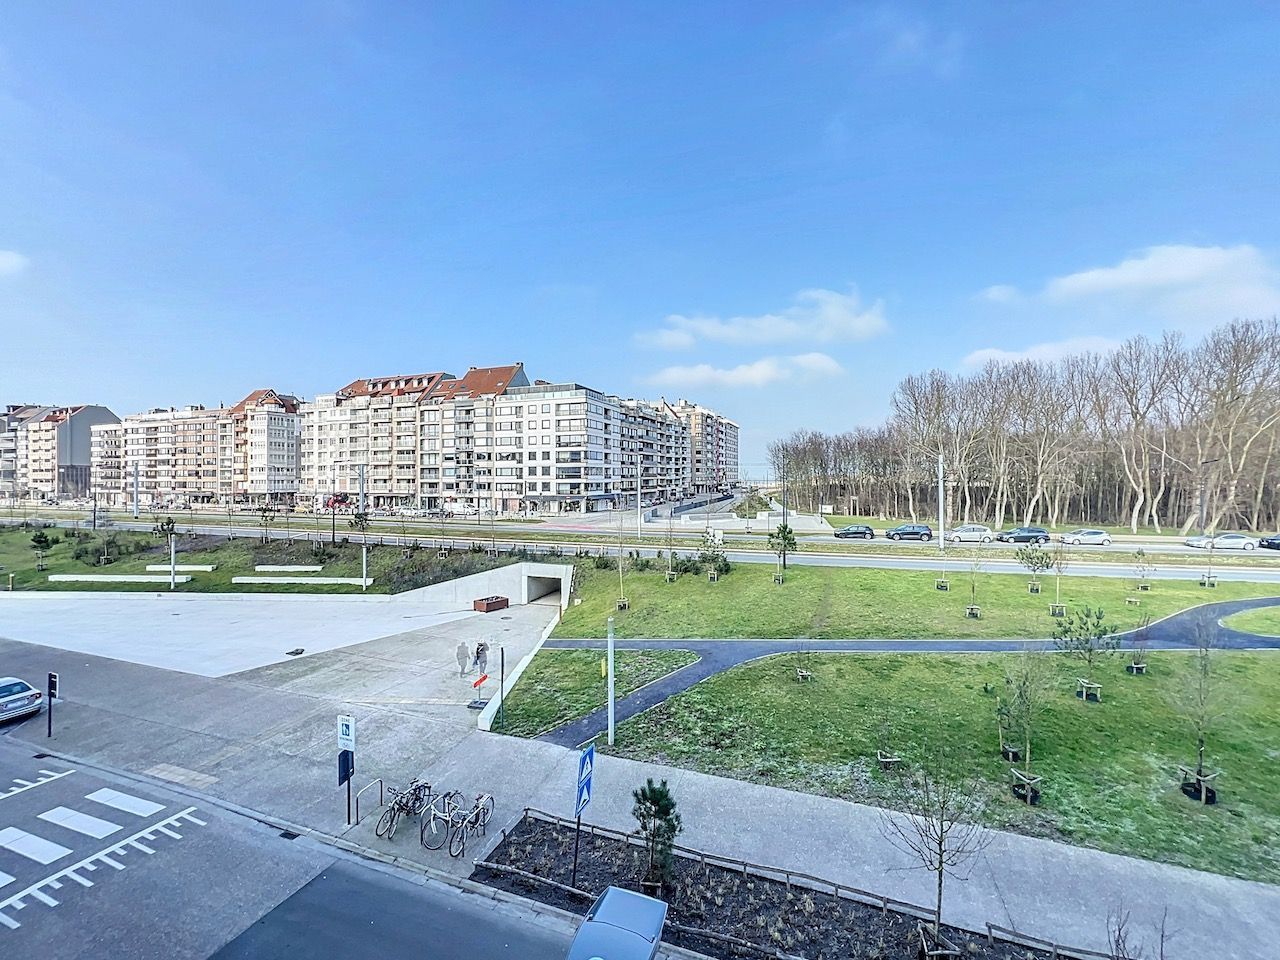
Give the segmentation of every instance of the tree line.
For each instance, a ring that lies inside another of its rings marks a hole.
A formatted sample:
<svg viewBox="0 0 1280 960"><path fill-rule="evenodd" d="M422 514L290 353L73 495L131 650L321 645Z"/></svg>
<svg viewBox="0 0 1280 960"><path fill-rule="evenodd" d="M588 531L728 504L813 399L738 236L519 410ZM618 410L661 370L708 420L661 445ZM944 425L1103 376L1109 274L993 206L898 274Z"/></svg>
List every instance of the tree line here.
<svg viewBox="0 0 1280 960"><path fill-rule="evenodd" d="M769 457L776 478L785 478L793 507L813 512L828 504L838 513L913 519L937 516L936 469L940 456L947 480L948 523L1035 523L1049 526L1110 525L1188 532L1202 522L1208 530L1276 528L1280 498L1280 325L1274 319L1231 322L1192 344L1174 332L1155 339L1134 336L1110 353L1085 352L1053 361L990 362L969 376L934 370L905 377L893 391L891 415L883 425L830 434L802 429L770 444Z"/></svg>

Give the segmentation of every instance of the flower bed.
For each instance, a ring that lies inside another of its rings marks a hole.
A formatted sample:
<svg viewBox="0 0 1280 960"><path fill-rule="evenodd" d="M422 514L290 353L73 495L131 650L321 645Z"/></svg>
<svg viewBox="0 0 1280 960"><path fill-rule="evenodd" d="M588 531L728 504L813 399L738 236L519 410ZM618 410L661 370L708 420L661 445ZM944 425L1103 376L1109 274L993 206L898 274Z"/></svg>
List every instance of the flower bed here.
<svg viewBox="0 0 1280 960"><path fill-rule="evenodd" d="M871 905L807 886L682 856L676 856L673 867L673 882L663 896L669 903L668 921L686 929L669 930L663 941L719 958L782 954L814 960L861 957L883 960L914 960L919 946L916 916ZM499 869L479 865L471 876L475 880L577 913L584 913L595 895L611 884L637 891L646 865L644 849L614 837L582 832L576 889L590 892L587 897L563 888L570 884L574 852L573 828L526 816L485 859ZM977 960L1042 960L1049 953L1001 942L990 945L985 937L944 926L944 935L968 957ZM745 941L759 949L748 952L712 935ZM502 867L513 868L556 885L503 871Z"/></svg>

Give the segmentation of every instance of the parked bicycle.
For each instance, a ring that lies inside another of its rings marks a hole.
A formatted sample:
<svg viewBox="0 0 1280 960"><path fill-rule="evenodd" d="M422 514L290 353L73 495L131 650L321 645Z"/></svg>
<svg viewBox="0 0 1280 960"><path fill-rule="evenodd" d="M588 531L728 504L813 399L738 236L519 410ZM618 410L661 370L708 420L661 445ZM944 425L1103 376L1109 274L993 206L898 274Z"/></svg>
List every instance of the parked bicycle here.
<svg viewBox="0 0 1280 960"><path fill-rule="evenodd" d="M433 798L428 808L423 814L420 830L420 841L423 847L430 850L437 850L443 847L449 836L453 819L460 813L463 803L462 795L456 791L448 791Z"/></svg>
<svg viewBox="0 0 1280 960"><path fill-rule="evenodd" d="M431 785L414 777L403 790L389 789L393 797L384 810L375 827L376 836L393 839L400 819L406 816L418 816L431 805L433 796Z"/></svg>
<svg viewBox="0 0 1280 960"><path fill-rule="evenodd" d="M463 813L460 809L455 812L451 820L451 830L449 838L449 854L454 857L464 856L467 836L482 836L493 814L494 804L492 796L487 794L478 794L470 811Z"/></svg>

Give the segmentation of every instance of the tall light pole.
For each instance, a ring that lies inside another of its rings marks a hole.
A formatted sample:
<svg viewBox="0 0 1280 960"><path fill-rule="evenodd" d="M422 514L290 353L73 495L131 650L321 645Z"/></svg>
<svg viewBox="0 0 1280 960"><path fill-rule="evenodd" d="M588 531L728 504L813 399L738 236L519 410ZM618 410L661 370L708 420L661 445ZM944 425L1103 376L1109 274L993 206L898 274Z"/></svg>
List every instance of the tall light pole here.
<svg viewBox="0 0 1280 960"><path fill-rule="evenodd" d="M937 484L939 519L939 552L945 554L946 526L945 513L946 513L944 467L942 455L940 451L937 460Z"/></svg>

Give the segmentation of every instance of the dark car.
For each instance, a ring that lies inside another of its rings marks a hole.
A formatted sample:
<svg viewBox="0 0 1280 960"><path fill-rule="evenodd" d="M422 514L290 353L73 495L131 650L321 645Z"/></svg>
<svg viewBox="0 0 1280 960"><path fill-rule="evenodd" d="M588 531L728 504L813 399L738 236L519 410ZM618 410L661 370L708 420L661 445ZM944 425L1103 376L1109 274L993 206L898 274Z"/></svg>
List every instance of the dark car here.
<svg viewBox="0 0 1280 960"><path fill-rule="evenodd" d="M998 533L996 539L1001 542L1020 543L1032 543L1043 544L1048 542L1050 538L1049 532L1045 528L1030 526L1025 526Z"/></svg>
<svg viewBox="0 0 1280 960"><path fill-rule="evenodd" d="M932 539L932 529L926 524L912 524L908 523L897 526L886 531L885 536L892 540L913 539L928 541Z"/></svg>
<svg viewBox="0 0 1280 960"><path fill-rule="evenodd" d="M875 535L873 528L867 525L853 524L839 529L834 532L835 538L844 538L873 539Z"/></svg>
<svg viewBox="0 0 1280 960"><path fill-rule="evenodd" d="M659 949L667 911L667 903L611 885L597 900L580 926L568 952L567 960L654 960Z"/></svg>
<svg viewBox="0 0 1280 960"><path fill-rule="evenodd" d="M1274 535L1263 537L1259 540L1259 546L1268 549L1280 550L1280 534L1274 534Z"/></svg>

